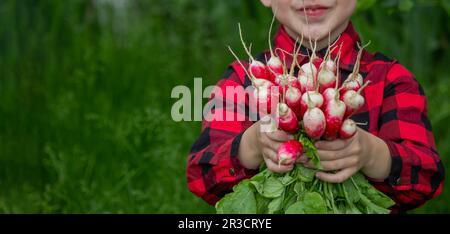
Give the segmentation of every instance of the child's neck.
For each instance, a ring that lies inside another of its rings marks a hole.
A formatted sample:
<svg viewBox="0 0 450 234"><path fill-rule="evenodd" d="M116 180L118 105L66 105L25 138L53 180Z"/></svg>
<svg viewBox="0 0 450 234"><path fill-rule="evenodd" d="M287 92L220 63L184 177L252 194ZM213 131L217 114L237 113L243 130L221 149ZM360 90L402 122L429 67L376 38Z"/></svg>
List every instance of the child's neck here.
<svg viewBox="0 0 450 234"><path fill-rule="evenodd" d="M349 19L347 22L341 25L333 31L332 31L330 35L330 40L332 44L339 36L342 32L344 32L348 25L350 21ZM317 46L316 50L318 51L320 50L328 47L329 40L328 39L328 35L318 40L317 41ZM293 38L301 37L294 32L290 29L286 27L285 28L287 33ZM312 49L309 40L309 38L305 38L302 44L305 48Z"/></svg>

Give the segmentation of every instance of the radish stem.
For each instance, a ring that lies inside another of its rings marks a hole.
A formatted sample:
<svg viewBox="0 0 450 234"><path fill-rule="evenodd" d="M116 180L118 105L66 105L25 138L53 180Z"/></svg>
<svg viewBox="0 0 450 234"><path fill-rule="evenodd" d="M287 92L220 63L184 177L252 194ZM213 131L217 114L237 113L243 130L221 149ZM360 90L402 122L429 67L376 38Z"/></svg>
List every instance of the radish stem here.
<svg viewBox="0 0 450 234"><path fill-rule="evenodd" d="M238 23L238 26L240 38L242 44L244 48L244 49L252 61L256 60L254 59L246 45L246 44L243 38L242 31L240 23Z"/></svg>
<svg viewBox="0 0 450 234"><path fill-rule="evenodd" d="M231 48L232 47L228 46L229 51L230 51L240 65L243 69L246 74L252 82L252 83L254 82L254 78L247 72L247 70L244 65L243 65L238 57Z"/></svg>

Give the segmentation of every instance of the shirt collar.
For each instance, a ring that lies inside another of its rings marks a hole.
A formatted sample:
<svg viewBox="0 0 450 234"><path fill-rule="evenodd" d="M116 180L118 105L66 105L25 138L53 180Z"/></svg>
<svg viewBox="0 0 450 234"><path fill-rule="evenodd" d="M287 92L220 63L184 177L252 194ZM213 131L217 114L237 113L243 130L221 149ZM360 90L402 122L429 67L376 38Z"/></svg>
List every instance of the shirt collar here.
<svg viewBox="0 0 450 234"><path fill-rule="evenodd" d="M341 70L342 69L350 71L353 69L353 65L355 61L358 51L358 43L360 43L360 38L358 34L355 30L352 23L349 22L348 26L340 36L335 43L338 47L342 42L341 57L339 66ZM285 62L287 67L290 67L292 60L292 56L287 54L281 51L293 52L295 40L290 37L283 25L279 27L278 31L275 36L274 41L274 48L275 52L279 55L280 59ZM326 52L327 48L321 50L316 52L316 56L323 58ZM301 55L298 59L299 64L303 64L307 62L308 58ZM302 54L306 54L307 49L311 55L311 51L305 47L303 45L301 49ZM332 58L336 57L338 53L338 49L336 49L331 54Z"/></svg>

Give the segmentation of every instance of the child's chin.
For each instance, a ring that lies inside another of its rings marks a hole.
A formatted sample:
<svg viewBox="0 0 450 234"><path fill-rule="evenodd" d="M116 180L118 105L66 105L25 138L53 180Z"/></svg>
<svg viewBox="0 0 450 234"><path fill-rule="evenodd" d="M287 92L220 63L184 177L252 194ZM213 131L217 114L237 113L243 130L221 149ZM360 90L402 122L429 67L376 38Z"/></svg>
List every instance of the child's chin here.
<svg viewBox="0 0 450 234"><path fill-rule="evenodd" d="M320 40L328 36L328 32L326 28L327 27L321 26L313 26L315 27L311 27L309 30L305 30L305 31L301 33L304 33L304 37L307 38L315 39Z"/></svg>

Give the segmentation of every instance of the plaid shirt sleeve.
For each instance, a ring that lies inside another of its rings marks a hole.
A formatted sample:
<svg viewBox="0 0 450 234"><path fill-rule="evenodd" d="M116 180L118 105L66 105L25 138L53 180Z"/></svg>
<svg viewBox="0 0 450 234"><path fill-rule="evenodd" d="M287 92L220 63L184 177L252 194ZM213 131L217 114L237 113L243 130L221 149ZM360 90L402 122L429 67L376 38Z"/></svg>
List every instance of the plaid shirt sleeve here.
<svg viewBox="0 0 450 234"><path fill-rule="evenodd" d="M196 195L200 197L213 206L222 197L231 190L233 186L242 180L250 177L257 173L257 170L251 170L243 167L240 162L237 156L241 138L244 131L254 123L245 114L244 110L248 109L248 102L235 97L233 100L226 100L220 93L225 94L226 88L244 88L246 82L244 71L235 64L228 68L223 77L216 86L222 91L218 93L213 92L207 105L215 104L205 116L211 116L222 117L223 119L208 120L204 119L202 123L202 131L199 137L193 145L189 154L187 169L187 178L189 190ZM229 121L228 117L232 117L236 120ZM227 106L226 101L232 104ZM223 102L221 106L219 102Z"/></svg>
<svg viewBox="0 0 450 234"><path fill-rule="evenodd" d="M442 189L444 176L444 171L442 163L436 150L436 147L430 123L427 116L427 101L422 88L412 75L401 64L394 64L387 74L383 98L383 102L379 121L380 125L379 137L385 141L389 148L392 159L391 171L389 177L383 182L379 182L374 184L377 188L387 194L396 201L396 206L393 210L406 210L415 208L423 204L428 200L440 194Z"/></svg>

